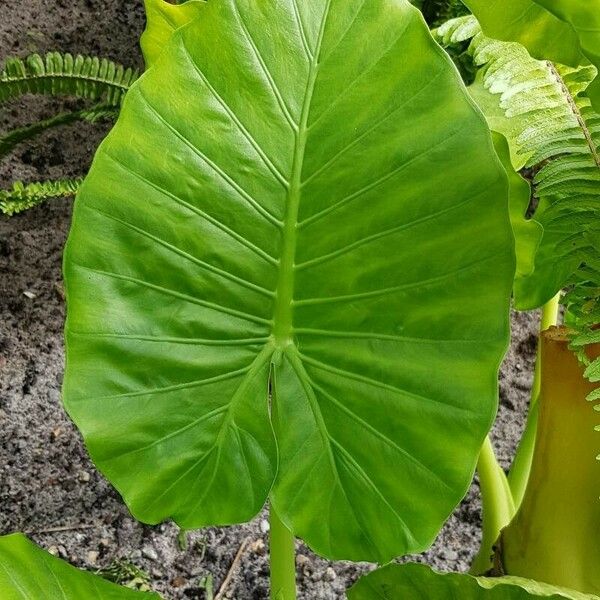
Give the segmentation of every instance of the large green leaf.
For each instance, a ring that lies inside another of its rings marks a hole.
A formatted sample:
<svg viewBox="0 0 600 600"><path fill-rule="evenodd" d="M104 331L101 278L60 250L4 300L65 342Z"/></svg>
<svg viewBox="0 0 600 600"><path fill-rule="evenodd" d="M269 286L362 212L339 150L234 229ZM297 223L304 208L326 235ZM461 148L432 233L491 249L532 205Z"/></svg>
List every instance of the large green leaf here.
<svg viewBox="0 0 600 600"><path fill-rule="evenodd" d="M134 591L107 581L96 575L78 569L42 550L22 534L13 534L0 537L0 597L4 600L126 600L160 599L157 594Z"/></svg>
<svg viewBox="0 0 600 600"><path fill-rule="evenodd" d="M480 22L486 35L500 40L520 42L536 58L549 60L571 66L578 66L588 61L600 69L600 0L463 0ZM597 76L587 91L597 111L600 111L600 81Z"/></svg>
<svg viewBox="0 0 600 600"><path fill-rule="evenodd" d="M554 600L597 600L597 597L517 577L485 578L453 573L443 574L431 570L428 566L417 564L389 565L362 578L348 593L349 600L493 600L531 600L535 598L544 598Z"/></svg>
<svg viewBox="0 0 600 600"><path fill-rule="evenodd" d="M121 119L102 146L78 198L64 265L68 295L66 407L83 432L92 456L140 520L155 523L170 516L186 528L240 522L257 514L269 494L282 520L317 551L330 557L379 560L427 547L470 483L478 451L495 413L498 365L507 343L509 298L514 266L505 174L494 154L487 124L471 103L452 64L431 37L419 12L404 0L314 0L302 3L291 0L210 0L199 19L176 32L166 50L127 97Z"/></svg>

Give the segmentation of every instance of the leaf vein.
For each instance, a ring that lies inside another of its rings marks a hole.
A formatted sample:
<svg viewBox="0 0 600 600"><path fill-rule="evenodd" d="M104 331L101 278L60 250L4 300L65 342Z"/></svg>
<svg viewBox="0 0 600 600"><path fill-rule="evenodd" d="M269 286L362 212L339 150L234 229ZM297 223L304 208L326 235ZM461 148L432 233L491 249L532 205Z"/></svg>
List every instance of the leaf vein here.
<svg viewBox="0 0 600 600"><path fill-rule="evenodd" d="M160 121L166 128L170 131L207 165L214 172L244 199L267 221L278 228L282 226L282 221L266 209L258 202L230 176L221 169L215 162L210 159L185 137L182 133L166 120L146 98L138 86L137 90L140 97L149 109Z"/></svg>
<svg viewBox="0 0 600 600"><path fill-rule="evenodd" d="M75 266L103 276L132 283L140 286L145 287L166 295L178 298L197 305L205 307L220 313L236 317L247 321L266 325L270 325L271 321L258 316L233 309L207 301L155 284L133 277L121 274L113 273L89 267L80 264Z"/></svg>
<svg viewBox="0 0 600 600"><path fill-rule="evenodd" d="M216 218L163 188L154 183L144 176L130 168L117 158L106 151L105 154L107 157L135 177L141 182L151 187L159 193L167 196L177 203L205 220L228 236L247 248L270 264L277 266L278 260L239 234L232 230Z"/></svg>

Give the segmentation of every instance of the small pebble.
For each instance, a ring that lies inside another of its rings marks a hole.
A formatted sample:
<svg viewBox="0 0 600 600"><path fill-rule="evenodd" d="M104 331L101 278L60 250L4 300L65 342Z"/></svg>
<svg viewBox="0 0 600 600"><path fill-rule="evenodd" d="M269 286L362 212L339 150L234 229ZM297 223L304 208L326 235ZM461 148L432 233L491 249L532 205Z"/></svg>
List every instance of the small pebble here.
<svg viewBox="0 0 600 600"><path fill-rule="evenodd" d="M54 556L58 556L59 554L59 550L57 546L53 545L48 548L48 552L52 555Z"/></svg>
<svg viewBox="0 0 600 600"><path fill-rule="evenodd" d="M79 479L80 481L85 483L90 481L90 474L86 471L80 471L79 475Z"/></svg>
<svg viewBox="0 0 600 600"><path fill-rule="evenodd" d="M259 527L260 529L263 534L268 532L270 529L270 525L268 521L264 519L263 518L260 522Z"/></svg>
<svg viewBox="0 0 600 600"><path fill-rule="evenodd" d="M95 565L99 555L100 554L96 551L88 551L87 554L87 562L91 565Z"/></svg>
<svg viewBox="0 0 600 600"><path fill-rule="evenodd" d="M265 553L266 549L266 547L264 541L260 538L258 538L258 539L252 542L250 546L250 551L256 554L257 554L261 555Z"/></svg>
<svg viewBox="0 0 600 600"><path fill-rule="evenodd" d="M445 559L449 561L454 561L458 560L459 557L457 552L452 550L447 550L443 552Z"/></svg>
<svg viewBox="0 0 600 600"><path fill-rule="evenodd" d="M155 549L149 546L144 546L142 549L142 555L150 560L154 561L158 560L158 555Z"/></svg>
<svg viewBox="0 0 600 600"><path fill-rule="evenodd" d="M27 297L29 299L33 299L37 297L37 296L34 292L27 290L23 292L23 295Z"/></svg>
<svg viewBox="0 0 600 600"><path fill-rule="evenodd" d="M327 567L327 568L324 574L323 579L326 581L332 581L336 579L337 578L337 574L336 573L332 567Z"/></svg>
<svg viewBox="0 0 600 600"><path fill-rule="evenodd" d="M310 560L307 556L300 554L299 553L296 557L296 562L297 566L302 567L306 565L310 562Z"/></svg>
<svg viewBox="0 0 600 600"><path fill-rule="evenodd" d="M132 551L130 555L132 559L137 559L141 558L142 554L140 550L138 549L136 549Z"/></svg>

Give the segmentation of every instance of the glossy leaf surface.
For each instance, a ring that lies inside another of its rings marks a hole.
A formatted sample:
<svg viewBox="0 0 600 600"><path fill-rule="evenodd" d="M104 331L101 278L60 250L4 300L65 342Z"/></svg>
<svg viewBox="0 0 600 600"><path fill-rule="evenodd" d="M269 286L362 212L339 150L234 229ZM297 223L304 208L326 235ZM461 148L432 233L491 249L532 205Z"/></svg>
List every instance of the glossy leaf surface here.
<svg viewBox="0 0 600 600"><path fill-rule="evenodd" d="M520 42L537 59L544 59L570 66L577 66L588 61L600 68L600 0L463 0L478 19L486 35L500 40ZM588 94L596 110L600 112L600 81L597 76L588 89Z"/></svg>
<svg viewBox="0 0 600 600"><path fill-rule="evenodd" d="M146 16L146 26L141 38L140 43L147 68L153 64L167 44L170 38L176 30L190 22L199 15L205 4L205 0L189 0L181 4L174 4L164 0L144 0Z"/></svg>
<svg viewBox="0 0 600 600"><path fill-rule="evenodd" d="M0 597L5 600L159 600L159 595L152 593L138 592L112 583L96 575L76 568L44 551L20 533L0 537Z"/></svg>
<svg viewBox="0 0 600 600"><path fill-rule="evenodd" d="M551 600L597 600L598 597L521 578L511 577L487 578L451 573L445 574L437 573L427 566L418 564L407 564L403 565L389 565L362 578L348 593L349 600L447 600L455 599L466 600L532 600L536 598L545 598Z"/></svg>
<svg viewBox="0 0 600 600"><path fill-rule="evenodd" d="M287 1L214 0L207 4L200 19L177 31L158 61L127 96L119 122L103 144L78 198L64 265L68 295L66 406L84 435L95 462L120 491L136 517L153 524L171 516L185 528L245 521L257 513L269 495L283 521L319 553L334 558L382 560L427 547L469 485L480 445L495 415L498 365L507 343L509 298L514 268L513 245L508 215L506 177L494 154L486 122L473 106L448 58L432 39L419 12L404 0L335 0Z"/></svg>

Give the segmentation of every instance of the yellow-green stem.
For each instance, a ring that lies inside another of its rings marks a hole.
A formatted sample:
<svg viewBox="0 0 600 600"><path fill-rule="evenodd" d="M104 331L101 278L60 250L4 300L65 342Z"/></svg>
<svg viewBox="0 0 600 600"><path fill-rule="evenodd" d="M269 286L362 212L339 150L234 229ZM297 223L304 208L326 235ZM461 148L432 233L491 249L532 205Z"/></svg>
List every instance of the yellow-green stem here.
<svg viewBox="0 0 600 600"><path fill-rule="evenodd" d="M502 533L498 558L506 574L545 582L600 597L600 547L597 534L600 530L600 504L597 499L600 486L600 471L596 459L598 440L594 427L597 422L597 414L585 398L595 387L583 376L584 369L569 347L570 337L567 328L552 328L541 336L542 372L538 429L530 477L520 509L511 523ZM592 359L600 356L600 343L588 347L588 354Z"/></svg>
<svg viewBox="0 0 600 600"><path fill-rule="evenodd" d="M295 543L294 536L280 519L271 505L270 510L270 558L271 580L271 600L296 600L295 552Z"/></svg>
<svg viewBox="0 0 600 600"><path fill-rule="evenodd" d="M521 504L530 474L537 430L538 416L538 401L540 393L541 379L541 355L538 344L533 384L531 393L529 411L523 435L518 447L509 473L508 480L514 501L517 511ZM558 319L560 292L543 306L540 325L540 333L557 324Z"/></svg>
<svg viewBox="0 0 600 600"><path fill-rule="evenodd" d="M483 508L483 526L481 547L471 566L471 572L478 575L487 572L492 566L493 547L497 540L502 529L507 526L515 514L515 510L506 475L498 463L490 438L487 437L482 447L477 466Z"/></svg>

